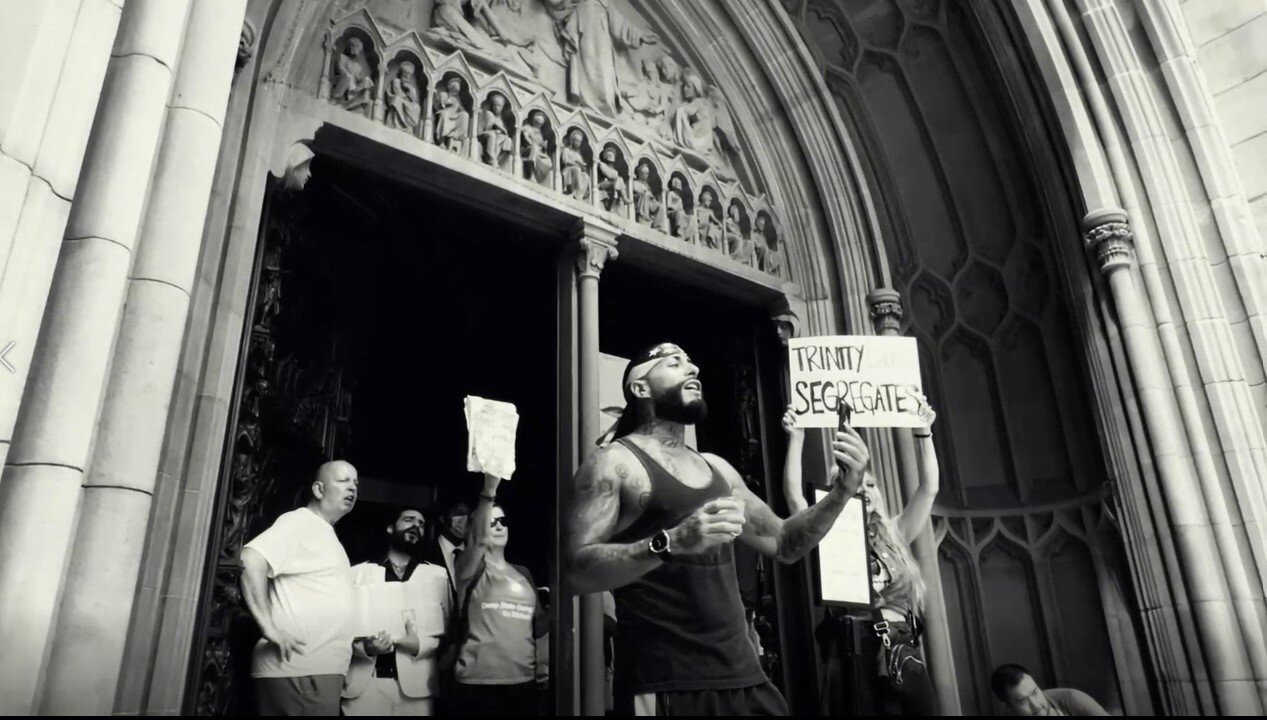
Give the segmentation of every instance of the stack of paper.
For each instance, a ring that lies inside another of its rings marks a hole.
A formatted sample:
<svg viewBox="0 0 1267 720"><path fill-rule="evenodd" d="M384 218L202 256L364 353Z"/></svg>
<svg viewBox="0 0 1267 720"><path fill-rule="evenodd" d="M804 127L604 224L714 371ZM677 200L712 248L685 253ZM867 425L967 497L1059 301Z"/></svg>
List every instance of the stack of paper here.
<svg viewBox="0 0 1267 720"><path fill-rule="evenodd" d="M510 478L515 470L515 439L519 417L514 404L486 399L468 395L463 402L468 431L467 470L473 472L485 472L505 480Z"/></svg>

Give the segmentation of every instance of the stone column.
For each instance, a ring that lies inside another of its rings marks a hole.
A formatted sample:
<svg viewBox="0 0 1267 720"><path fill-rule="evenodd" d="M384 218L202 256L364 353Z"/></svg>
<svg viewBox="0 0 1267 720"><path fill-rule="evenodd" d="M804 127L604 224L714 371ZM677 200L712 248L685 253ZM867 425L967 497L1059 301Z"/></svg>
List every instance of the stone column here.
<svg viewBox="0 0 1267 720"><path fill-rule="evenodd" d="M153 184L129 280L125 306L100 416L92 460L84 484L83 499L43 691L41 714L104 715L113 710L172 392L215 167L247 0L194 0L167 115Z"/></svg>
<svg viewBox="0 0 1267 720"><path fill-rule="evenodd" d="M606 263L617 258L615 230L587 220L580 220L572 231L573 240L577 242L578 316L579 416L580 420L579 459L582 463L596 448L595 442L601 432L599 393L600 348L599 343L599 278ZM605 714L606 679L603 646L603 604L601 594L589 594L580 598L580 655L581 714L587 716L601 716Z"/></svg>
<svg viewBox="0 0 1267 720"><path fill-rule="evenodd" d="M132 253L137 237L190 0L130 0L123 14L60 253L30 375L0 487L0 609L0 710L0 714L28 714L36 710L34 702L81 495L81 484L95 433L97 414L121 312Z"/></svg>
<svg viewBox="0 0 1267 720"><path fill-rule="evenodd" d="M1228 580L1222 569L1206 500L1202 494L1181 421L1181 412L1166 370L1165 359L1147 309L1147 302L1134 274L1133 235L1124 209L1106 208L1090 212L1083 220L1085 239L1107 281L1121 331L1153 453L1172 533L1209 669L1210 677L1222 714L1262 715L1263 711L1244 638L1231 597Z"/></svg>
<svg viewBox="0 0 1267 720"><path fill-rule="evenodd" d="M28 374L62 238L70 210L121 13L118 0L83 0L73 3L23 3L19 16L40 5L31 20L39 26L38 38L32 38L33 56L25 68L6 67L6 72L22 79L14 97L0 91L0 105L11 112L0 111L0 247L0 276L0 349L11 341L15 345L3 357L15 368L12 374L0 367L0 466L5 461ZM68 19L73 21L62 57L54 59L58 28Z"/></svg>
<svg viewBox="0 0 1267 720"><path fill-rule="evenodd" d="M917 561L926 586L923 615L925 656L937 694L941 713L945 715L960 715L962 712L954 665L953 650L945 604L936 544L930 519L912 544L913 553ZM900 294L893 289L881 288L870 293L867 297L876 334L886 336L902 336L901 323L903 312ZM920 486L918 455L911 429L895 427L892 431L897 457L903 502L909 502Z"/></svg>

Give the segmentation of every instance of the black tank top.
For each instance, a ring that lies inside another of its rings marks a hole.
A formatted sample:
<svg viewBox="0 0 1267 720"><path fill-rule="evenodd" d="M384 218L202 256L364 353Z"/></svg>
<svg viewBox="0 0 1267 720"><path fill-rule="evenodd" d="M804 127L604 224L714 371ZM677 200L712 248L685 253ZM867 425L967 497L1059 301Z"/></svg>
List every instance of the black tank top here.
<svg viewBox="0 0 1267 720"><path fill-rule="evenodd" d="M616 690L622 695L669 691L739 689L767 681L749 637L730 544L724 544L705 556L675 557L639 579L614 591L617 619L616 652ZM631 441L620 440L644 466L650 480L651 494L641 516L634 523L611 539L616 543L645 541L661 529L669 530L709 500L731 494L727 481L713 467L711 484L699 490L684 485Z"/></svg>

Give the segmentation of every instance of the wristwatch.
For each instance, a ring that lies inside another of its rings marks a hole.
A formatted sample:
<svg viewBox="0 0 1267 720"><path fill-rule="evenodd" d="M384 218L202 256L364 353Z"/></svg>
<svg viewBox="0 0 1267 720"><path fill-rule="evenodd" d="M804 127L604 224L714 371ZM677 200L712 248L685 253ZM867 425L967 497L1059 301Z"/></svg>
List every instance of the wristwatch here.
<svg viewBox="0 0 1267 720"><path fill-rule="evenodd" d="M651 537L648 543L648 548L652 555L666 562L672 559L669 534L664 530L660 530Z"/></svg>

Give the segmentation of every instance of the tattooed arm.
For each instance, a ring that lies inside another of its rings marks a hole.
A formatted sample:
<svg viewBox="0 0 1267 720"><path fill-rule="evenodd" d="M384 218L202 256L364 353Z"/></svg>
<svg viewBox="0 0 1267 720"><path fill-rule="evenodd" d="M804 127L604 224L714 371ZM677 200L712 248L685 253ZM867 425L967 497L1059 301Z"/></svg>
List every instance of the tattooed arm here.
<svg viewBox="0 0 1267 720"><path fill-rule="evenodd" d="M567 523L568 577L572 593L587 594L616 589L635 580L659 566L663 562L649 551L648 537L627 543L608 542L622 524L627 527L637 516L650 493L650 481L629 451L620 445L610 445L599 450L585 462L575 479L576 500ZM701 553L735 537L742 531L743 519L734 500L723 498L708 502L676 527L668 531L671 550L675 555Z"/></svg>
<svg viewBox="0 0 1267 720"><path fill-rule="evenodd" d="M741 539L759 552L787 564L798 561L820 542L830 529L848 501L857 493L869 460L869 450L856 431L851 429L846 432L838 432L832 445L835 458L849 469L842 475L836 470L832 488L826 498L785 520L779 518L768 505L749 490L736 470L723 460L713 455L704 455L709 462L719 469L731 484L734 494L744 500L747 525Z"/></svg>

